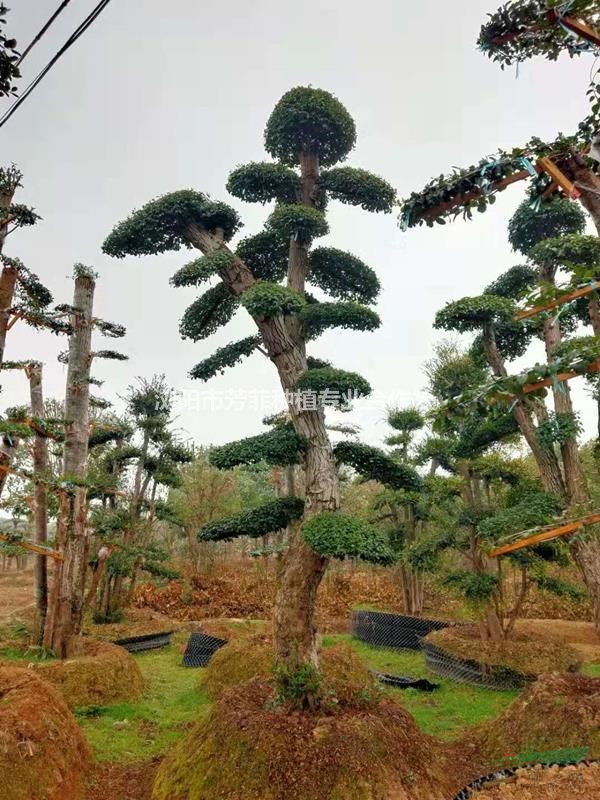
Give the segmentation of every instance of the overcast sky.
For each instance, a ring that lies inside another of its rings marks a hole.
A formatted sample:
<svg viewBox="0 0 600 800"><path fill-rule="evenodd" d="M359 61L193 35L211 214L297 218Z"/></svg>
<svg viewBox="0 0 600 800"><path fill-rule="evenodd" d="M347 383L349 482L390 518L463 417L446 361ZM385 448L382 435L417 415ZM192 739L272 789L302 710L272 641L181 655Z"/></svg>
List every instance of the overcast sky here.
<svg viewBox="0 0 600 800"><path fill-rule="evenodd" d="M262 145L263 127L274 104L289 87L309 84L335 93L357 121L358 142L347 163L382 174L404 197L453 165L467 166L500 147L519 145L534 135L552 139L560 129L569 133L587 113L585 92L593 59L526 62L517 79L514 68L503 72L475 48L479 27L499 0L450 3L445 0L376 0L369 4L355 0L306 0L301 6L279 0L200 2L193 0L113 0L95 24L66 55L0 132L2 160L17 163L26 177L17 201L34 205L44 220L10 237L4 253L21 258L53 291L56 302L69 302L72 295L71 269L75 261L93 265L99 273L95 314L127 325L128 335L116 345L130 356L130 362L98 362L93 373L106 381L101 394L116 403L134 377L162 373L183 394L178 425L198 443L219 443L260 431L263 413L283 407L275 368L260 354L206 385L188 379L187 371L221 345L253 331L245 311L210 339L196 343L180 340L177 323L197 290L170 288L169 276L194 255L191 251L144 258L111 259L101 254L101 244L116 222L157 194L191 186L228 201L243 215L245 236L259 230L270 208L245 204L227 195L223 185L235 165L267 158ZM395 215L374 215L332 202L329 209L330 235L318 242L353 251L377 270L383 289L378 309L384 323L377 333L329 332L310 347L311 354L333 360L337 367L360 371L375 388L375 399L359 401L350 419L363 427L363 440L378 443L387 433L382 419L386 402L424 404L422 365L441 336L431 327L435 313L446 301L477 293L501 272L522 260L509 250L506 223L523 196L525 185L520 183L500 196L494 208L472 222L400 232ZM18 326L9 334L6 358L37 357L46 363L46 396L63 397L66 368L55 361L66 340ZM95 5L97 0L76 0L23 64L24 87ZM7 32L27 44L58 4L56 0L12 0ZM3 407L27 401L23 376L7 375L3 380ZM575 400L591 435L595 425L594 405L579 380L574 382ZM97 336L96 348L115 345ZM542 353L531 351L527 359L532 364Z"/></svg>

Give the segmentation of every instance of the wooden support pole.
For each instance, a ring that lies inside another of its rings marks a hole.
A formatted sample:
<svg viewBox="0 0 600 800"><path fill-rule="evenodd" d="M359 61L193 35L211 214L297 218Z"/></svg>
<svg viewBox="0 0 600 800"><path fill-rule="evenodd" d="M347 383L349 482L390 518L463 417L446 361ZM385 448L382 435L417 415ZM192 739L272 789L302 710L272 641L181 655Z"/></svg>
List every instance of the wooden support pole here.
<svg viewBox="0 0 600 800"><path fill-rule="evenodd" d="M547 529L510 543L497 548L489 553L489 557L497 557L548 541L576 533L585 526L600 523L600 513L596 513L577 520L566 522L557 527Z"/></svg>
<svg viewBox="0 0 600 800"><path fill-rule="evenodd" d="M563 25L583 39L597 46L600 46L600 34L596 31L588 24L570 15L565 15L562 19ZM558 14L554 9L554 13L557 20L560 19Z"/></svg>
<svg viewBox="0 0 600 800"><path fill-rule="evenodd" d="M522 388L522 393L526 394L551 386L554 382L554 378L547 378L542 381L532 384L527 384ZM567 381L581 374L572 370L571 372L559 373L556 377L556 379L559 383ZM600 372L600 358L590 365L587 371L589 373L593 373Z"/></svg>
<svg viewBox="0 0 600 800"><path fill-rule="evenodd" d="M549 157L544 157L538 160L538 166L549 175L553 182L557 184L565 193L568 198L573 199L577 199L581 196L581 192L576 187L556 165Z"/></svg>
<svg viewBox="0 0 600 800"><path fill-rule="evenodd" d="M27 540L18 540L6 534L0 533L0 541L4 541L29 550L39 555L45 556L61 562L63 561L63 557L59 552L45 548Z"/></svg>
<svg viewBox="0 0 600 800"><path fill-rule="evenodd" d="M534 316L544 311L550 310L573 300L587 295L599 288L594 284L592 284L572 291L556 298L544 304L539 305L526 310L519 311L513 316L513 320L517 321Z"/></svg>

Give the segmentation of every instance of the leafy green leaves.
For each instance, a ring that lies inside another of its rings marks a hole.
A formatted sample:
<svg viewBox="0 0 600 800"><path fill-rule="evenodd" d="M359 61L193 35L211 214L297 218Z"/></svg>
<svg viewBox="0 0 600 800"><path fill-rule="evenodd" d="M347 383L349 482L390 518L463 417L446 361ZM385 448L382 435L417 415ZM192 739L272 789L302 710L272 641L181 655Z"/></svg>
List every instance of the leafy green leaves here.
<svg viewBox="0 0 600 800"><path fill-rule="evenodd" d="M210 523L199 530L198 537L199 541L226 541L242 536L257 538L285 528L304 514L304 499L293 497L285 497L265 504L259 507L245 511L238 515L219 521Z"/></svg>
<svg viewBox="0 0 600 800"><path fill-rule="evenodd" d="M387 181L366 170L349 167L338 167L321 173L320 184L326 190L329 197L344 203L362 207L365 211L391 213L396 199L396 191Z"/></svg>
<svg viewBox="0 0 600 800"><path fill-rule="evenodd" d="M495 319L510 319L514 307L512 302L505 298L494 295L483 295L475 297L466 297L448 304L436 314L434 327L459 332L466 332L479 331L484 325L492 323Z"/></svg>
<svg viewBox="0 0 600 800"><path fill-rule="evenodd" d="M356 256L335 248L325 247L320 247L311 251L309 257L310 269L308 279L311 283L335 298L368 304L374 302L380 292L380 283L375 272Z"/></svg>
<svg viewBox="0 0 600 800"><path fill-rule="evenodd" d="M374 331L380 326L381 321L377 313L371 309L359 303L349 301L338 303L309 303L302 312L306 323L307 338L315 338L329 328L342 328L363 331Z"/></svg>
<svg viewBox="0 0 600 800"><path fill-rule="evenodd" d="M288 315L301 312L305 305L305 300L298 292L278 284L265 281L258 281L241 295L241 303L253 317L274 317L280 315Z"/></svg>
<svg viewBox="0 0 600 800"><path fill-rule="evenodd" d="M301 462L305 446L304 442L296 433L292 425L288 424L277 426L265 433L213 448L209 455L209 462L219 469L229 469L242 464L249 465L263 462L277 466L297 464Z"/></svg>
<svg viewBox="0 0 600 800"><path fill-rule="evenodd" d="M282 164L254 162L237 168L230 174L227 184L227 190L233 195L247 202L260 203L264 204L273 200L283 203L293 203L297 198L300 188L300 180L298 175L292 170Z"/></svg>
<svg viewBox="0 0 600 800"><path fill-rule="evenodd" d="M310 87L297 87L286 92L276 105L268 120L265 132L265 148L270 155L281 160L283 164L298 165L301 152L317 155L322 166L329 166L344 159L354 146L356 138L354 121L340 101L328 92Z"/></svg>
<svg viewBox="0 0 600 800"><path fill-rule="evenodd" d="M206 338L231 320L238 306L239 299L232 295L225 284L221 282L215 286L209 289L192 303L185 312L179 328L182 338L196 341Z"/></svg>
<svg viewBox="0 0 600 800"><path fill-rule="evenodd" d="M600 272L600 238L596 236L590 236L573 233L545 239L534 246L529 252L529 258L538 265L548 265L556 268L565 267L581 275L582 278L586 277L586 273L595 278Z"/></svg>
<svg viewBox="0 0 600 800"><path fill-rule="evenodd" d="M353 468L363 477L380 482L385 486L396 489L404 489L408 491L419 491L422 485L422 480L414 469L391 458L380 449L356 442L344 441L334 446L334 454L337 461Z"/></svg>
<svg viewBox="0 0 600 800"><path fill-rule="evenodd" d="M218 229L222 230L226 241L230 240L241 225L237 213L230 207L223 203L211 200L207 195L190 189L185 189L161 196L151 201L116 226L103 244L103 253L122 259L126 255L148 255L179 249L183 246L190 246L187 231L190 225L194 225L213 233Z"/></svg>
<svg viewBox="0 0 600 800"><path fill-rule="evenodd" d="M301 393L310 392L321 397L324 404L345 406L354 397L363 397L371 394L372 389L368 381L358 374L329 367L321 367L307 370L298 380L297 388Z"/></svg>
<svg viewBox="0 0 600 800"><path fill-rule="evenodd" d="M552 200L543 204L539 210L533 209L531 205L531 200L527 199L521 203L509 221L509 241L514 250L528 256L532 248L547 239L572 234L582 234L586 225L586 217L580 206L565 198L556 197Z"/></svg>
<svg viewBox="0 0 600 800"><path fill-rule="evenodd" d="M277 282L283 279L287 271L289 248L289 237L283 236L272 230L265 230L253 236L242 239L237 246L236 253L250 269L255 277L261 280Z"/></svg>
<svg viewBox="0 0 600 800"><path fill-rule="evenodd" d="M189 375L191 378L206 381L218 374L222 374L226 368L234 366L254 352L260 344L261 340L259 336L250 336L217 349L213 355L200 362L190 371Z"/></svg>
<svg viewBox="0 0 600 800"><path fill-rule="evenodd" d="M230 266L234 259L233 254L226 250L217 250L212 253L201 257L192 261L185 265L172 276L170 280L171 285L175 287L196 286L209 280L215 275L219 274Z"/></svg>
<svg viewBox="0 0 600 800"><path fill-rule="evenodd" d="M307 244L315 238L326 235L329 230L327 222L323 213L317 209L302 205L278 205L270 216L267 222L267 227L281 237L292 238L303 244Z"/></svg>
<svg viewBox="0 0 600 800"><path fill-rule="evenodd" d="M502 70L506 66L540 55L550 60L556 60L563 50L568 50L571 56L579 54L580 49L573 46L573 41L570 33L560 25L558 19L550 17L549 8L555 8L559 14L566 6L563 0L514 0L503 4L496 13L489 15L489 20L482 26L477 43L480 49L494 61L500 63ZM586 20L591 26L597 28L600 24L600 14L596 0L572 0L567 9L570 15Z"/></svg>
<svg viewBox="0 0 600 800"><path fill-rule="evenodd" d="M378 564L391 564L396 560L394 554L382 533L368 524L363 519L338 512L324 512L306 521L302 527L302 538L313 550L323 556L341 559L350 558L356 558Z"/></svg>

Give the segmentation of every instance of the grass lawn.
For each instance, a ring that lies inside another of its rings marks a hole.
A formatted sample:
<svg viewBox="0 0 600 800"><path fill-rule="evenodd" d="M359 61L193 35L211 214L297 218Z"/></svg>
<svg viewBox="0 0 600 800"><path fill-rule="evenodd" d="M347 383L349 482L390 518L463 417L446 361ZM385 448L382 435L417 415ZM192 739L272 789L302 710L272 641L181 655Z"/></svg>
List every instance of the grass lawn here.
<svg viewBox="0 0 600 800"><path fill-rule="evenodd" d="M187 725L202 717L208 711L208 700L201 686L201 677L203 670L181 667L182 653L177 645L182 639L176 636L174 644L164 649L139 654L135 656L148 687L141 700L130 703L120 703L101 708L97 707L76 710L76 716L98 760L103 761L134 761L145 760L164 753L181 737Z"/></svg>
<svg viewBox="0 0 600 800"><path fill-rule="evenodd" d="M460 684L435 676L426 669L423 653L373 648L348 635L333 635L322 638L325 647L340 641L347 642L357 651L368 667L378 671L402 676L423 677L439 684L440 688L430 694L411 689L400 689L386 686L385 690L409 711L423 731L444 740L455 738L466 728L497 716L518 696L518 691L497 691Z"/></svg>
<svg viewBox="0 0 600 800"><path fill-rule="evenodd" d="M182 668L180 643L187 637L180 634L169 648L134 655L149 687L140 701L76 710L76 716L98 760L118 762L146 760L163 753L182 736L187 726L207 713L209 701L202 687L203 670ZM325 647L340 641L347 642L356 650L368 667L393 674L428 678L441 686L433 694L388 687L384 689L407 709L426 733L447 740L457 737L466 728L498 715L517 695L516 691L498 692L454 683L431 675L427 670L421 653L372 648L347 635L324 636L323 643Z"/></svg>

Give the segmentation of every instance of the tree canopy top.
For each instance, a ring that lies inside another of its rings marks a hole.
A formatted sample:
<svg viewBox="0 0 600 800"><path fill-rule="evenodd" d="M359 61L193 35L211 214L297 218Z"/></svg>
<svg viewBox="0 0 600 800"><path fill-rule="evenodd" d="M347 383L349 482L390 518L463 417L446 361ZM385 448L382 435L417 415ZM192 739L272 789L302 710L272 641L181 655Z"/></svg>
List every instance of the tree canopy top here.
<svg viewBox="0 0 600 800"><path fill-rule="evenodd" d="M529 256L534 263L551 265L553 267L565 267L583 275L587 271L592 273L595 278L600 272L600 240L597 236L573 234L566 235L546 239L540 242L530 251Z"/></svg>
<svg viewBox="0 0 600 800"><path fill-rule="evenodd" d="M166 194L151 201L116 225L103 244L103 252L121 259L126 255L150 255L178 249L185 245L190 247L186 230L193 224L210 232L223 231L224 240L228 242L242 225L237 214L229 205L211 199L203 193L190 189L185 189Z"/></svg>
<svg viewBox="0 0 600 800"><path fill-rule="evenodd" d="M300 161L300 153L317 155L322 166L330 166L345 159L354 146L356 139L356 131L354 121L346 109L336 97L328 92L310 87L295 87L284 94L275 107L268 120L265 131L265 148L270 155L288 165L297 165Z"/></svg>
<svg viewBox="0 0 600 800"><path fill-rule="evenodd" d="M459 332L468 332L479 331L485 325L500 320L509 320L514 310L514 305L509 299L493 295L484 294L476 297L466 297L448 304L436 314L434 327Z"/></svg>
<svg viewBox="0 0 600 800"><path fill-rule="evenodd" d="M561 24L567 15L584 20L592 27L598 29L600 25L600 11L597 0L572 0L568 3L563 0L513 0L504 4L493 14L489 14L489 20L482 26L477 44L484 53L503 67L540 55L544 56L550 60L556 60L563 50L567 50L573 56L593 48L584 39L576 40L568 29Z"/></svg>
<svg viewBox="0 0 600 800"><path fill-rule="evenodd" d="M586 222L585 214L579 205L564 198L556 198L544 204L538 209L532 208L529 200L522 201L509 221L509 241L513 249L524 255L529 255L529 251L540 242L548 238L562 236L568 234L581 234L585 230Z"/></svg>

